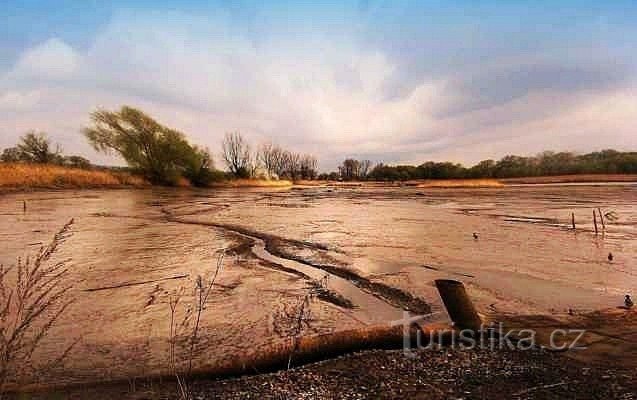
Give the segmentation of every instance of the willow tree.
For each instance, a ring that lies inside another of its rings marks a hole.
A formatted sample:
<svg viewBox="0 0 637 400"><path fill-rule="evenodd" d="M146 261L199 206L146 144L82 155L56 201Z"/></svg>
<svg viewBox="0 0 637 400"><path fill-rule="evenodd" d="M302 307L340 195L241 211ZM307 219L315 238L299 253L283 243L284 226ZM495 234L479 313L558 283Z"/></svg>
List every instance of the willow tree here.
<svg viewBox="0 0 637 400"><path fill-rule="evenodd" d="M83 129L83 133L95 150L105 153L116 152L125 160L130 167L140 172L151 182L155 184L173 185L177 183L182 176L186 178L196 185L205 185L211 174L212 160L208 151L189 144L182 132L164 126L140 110L124 105L119 111L97 110L91 114L92 126Z"/></svg>

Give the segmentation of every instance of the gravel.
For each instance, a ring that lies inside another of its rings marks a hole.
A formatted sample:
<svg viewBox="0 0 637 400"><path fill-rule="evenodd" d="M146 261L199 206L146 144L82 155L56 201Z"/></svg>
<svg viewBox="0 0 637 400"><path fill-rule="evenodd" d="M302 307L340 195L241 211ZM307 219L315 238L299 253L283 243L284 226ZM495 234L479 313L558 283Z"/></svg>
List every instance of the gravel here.
<svg viewBox="0 0 637 400"><path fill-rule="evenodd" d="M365 399L369 398L388 399L404 398L415 399L481 399L485 398L544 399L572 398L593 399L637 399L637 379L632 371L585 365L558 354L541 351L500 351L478 350L467 351L443 349L439 350L423 350L416 352L414 358L406 357L402 351L367 351L276 373L250 376L220 381L200 381L193 384L194 399Z"/></svg>

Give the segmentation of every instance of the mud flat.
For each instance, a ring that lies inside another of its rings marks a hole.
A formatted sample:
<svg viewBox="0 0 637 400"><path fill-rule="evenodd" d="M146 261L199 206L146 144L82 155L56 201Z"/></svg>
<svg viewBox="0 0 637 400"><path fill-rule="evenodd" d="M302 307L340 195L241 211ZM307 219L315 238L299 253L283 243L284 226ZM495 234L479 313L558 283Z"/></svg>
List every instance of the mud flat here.
<svg viewBox="0 0 637 400"><path fill-rule="evenodd" d="M465 188L308 187L296 190L283 188L192 190L89 190L6 194L0 197L0 263L10 265L19 257L34 251L71 217L75 219L72 235L60 250L59 259L68 259L75 303L48 337L36 357L50 359L58 349L82 336L79 344L61 368L42 378L51 383L82 383L166 374L169 340L169 298L179 294L184 305L189 304L196 278L210 275L221 252L227 252L223 270L202 318L201 342L195 363L199 369L211 368L287 340L274 333L273 316L285 305L294 305L318 279L330 274L326 294L311 304L313 322L304 335L328 333L399 319L404 308L416 313L443 311L432 281L439 278L462 279L481 312L490 318L509 319L522 315L542 315L563 320L569 313L582 318L598 310L615 308L637 285L637 188L632 185L580 186ZM593 208L611 216L604 231L595 236L592 220ZM575 214L577 229L570 229L571 213ZM603 334L613 335L613 322Z"/></svg>

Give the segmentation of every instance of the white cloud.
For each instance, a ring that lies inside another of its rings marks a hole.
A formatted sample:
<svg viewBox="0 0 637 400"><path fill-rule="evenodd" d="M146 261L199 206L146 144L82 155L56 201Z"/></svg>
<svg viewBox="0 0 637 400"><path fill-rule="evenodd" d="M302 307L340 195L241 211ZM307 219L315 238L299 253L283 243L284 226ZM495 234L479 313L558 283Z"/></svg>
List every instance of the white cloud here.
<svg viewBox="0 0 637 400"><path fill-rule="evenodd" d="M40 91L36 90L25 91L21 92L21 91L8 90L3 93L0 93L0 110L15 111L27 110L32 108L37 105L40 100Z"/></svg>
<svg viewBox="0 0 637 400"><path fill-rule="evenodd" d="M47 130L62 143L67 152L90 152L78 130L88 122L88 113L97 107L115 108L125 104L141 107L164 123L186 132L194 142L217 150L224 132L239 130L255 142L269 139L296 150L316 153L325 168L334 168L336 161L350 155L388 161L421 162L428 158L472 162L483 158L548 149L591 150L602 147L637 147L637 137L626 134L636 122L637 101L632 86L620 79L604 78L598 85L594 78L597 66L581 70L556 67L529 67L525 65L498 65L497 59L481 65L463 65L462 72L432 75L414 74L402 96L387 97L387 86L400 80L404 70L402 61L381 48L360 46L355 33L340 33L332 37L285 34L254 37L238 30L225 14L209 18L175 14L156 14L148 16L120 13L100 32L87 49L78 50L55 38L25 51L13 68L0 79L0 125L14 130L2 142L14 140L28 127ZM502 79L488 75L491 70L502 74ZM575 83L558 84L568 76ZM580 80L591 80L591 85L580 85ZM594 135L586 142L580 141L583 136Z"/></svg>
<svg viewBox="0 0 637 400"><path fill-rule="evenodd" d="M67 44L56 38L51 38L43 43L24 52L19 59L13 69L9 74L9 77L15 79L29 79L56 80L71 77L78 67L80 62L80 56Z"/></svg>

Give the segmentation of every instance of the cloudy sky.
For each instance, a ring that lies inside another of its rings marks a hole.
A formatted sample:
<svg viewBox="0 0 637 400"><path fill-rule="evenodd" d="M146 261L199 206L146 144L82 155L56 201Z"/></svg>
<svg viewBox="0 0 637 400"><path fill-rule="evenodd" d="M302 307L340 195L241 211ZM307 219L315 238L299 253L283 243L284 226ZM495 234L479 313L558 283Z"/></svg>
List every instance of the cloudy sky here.
<svg viewBox="0 0 637 400"><path fill-rule="evenodd" d="M142 108L163 123L186 133L190 140L218 153L224 132L240 131L254 143L270 140L294 150L317 154L323 170L333 169L344 157L361 157L375 161L419 163L428 160L449 160L470 164L485 158L499 158L507 154L534 154L546 149L583 152L608 148L637 151L637 1L474 1L240 2L181 1L3 0L0 10L0 148L11 146L28 129L44 130L69 153L79 153L99 163L117 163L117 159L93 153L79 132L91 111L99 107L114 109L124 104Z"/></svg>

